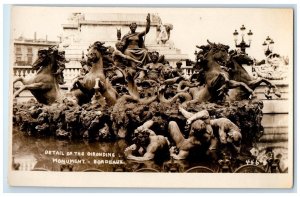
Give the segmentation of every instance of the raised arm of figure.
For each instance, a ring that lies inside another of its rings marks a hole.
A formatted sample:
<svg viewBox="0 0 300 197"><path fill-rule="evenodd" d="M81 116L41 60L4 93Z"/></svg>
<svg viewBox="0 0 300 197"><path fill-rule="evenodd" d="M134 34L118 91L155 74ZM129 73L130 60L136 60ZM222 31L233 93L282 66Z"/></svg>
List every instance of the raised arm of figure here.
<svg viewBox="0 0 300 197"><path fill-rule="evenodd" d="M150 28L150 22L151 24L150 18L150 14L148 13L146 20L147 21L146 24L146 30L142 32L139 33L139 36L143 36L147 34L149 32Z"/></svg>

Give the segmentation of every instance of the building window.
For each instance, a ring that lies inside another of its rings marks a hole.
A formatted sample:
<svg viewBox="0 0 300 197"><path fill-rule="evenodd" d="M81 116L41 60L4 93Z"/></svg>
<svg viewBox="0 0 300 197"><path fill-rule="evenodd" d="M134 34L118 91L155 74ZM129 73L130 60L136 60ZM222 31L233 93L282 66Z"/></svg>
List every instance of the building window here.
<svg viewBox="0 0 300 197"><path fill-rule="evenodd" d="M16 46L15 50L17 51L15 51L16 55L16 61L17 65L21 65L20 64L22 61L22 54L21 47L20 46Z"/></svg>
<svg viewBox="0 0 300 197"><path fill-rule="evenodd" d="M27 58L27 62L28 64L32 64L32 55L30 55L28 54Z"/></svg>
<svg viewBox="0 0 300 197"><path fill-rule="evenodd" d="M32 47L28 47L27 49L28 53L29 54L27 55L32 54Z"/></svg>
<svg viewBox="0 0 300 197"><path fill-rule="evenodd" d="M32 64L32 58L33 56L32 47L28 47L27 50L27 64Z"/></svg>
<svg viewBox="0 0 300 197"><path fill-rule="evenodd" d="M16 57L16 62L20 62L21 61L21 57L22 56L18 55Z"/></svg>
<svg viewBox="0 0 300 197"><path fill-rule="evenodd" d="M22 55L21 48L22 47L16 47L16 55Z"/></svg>

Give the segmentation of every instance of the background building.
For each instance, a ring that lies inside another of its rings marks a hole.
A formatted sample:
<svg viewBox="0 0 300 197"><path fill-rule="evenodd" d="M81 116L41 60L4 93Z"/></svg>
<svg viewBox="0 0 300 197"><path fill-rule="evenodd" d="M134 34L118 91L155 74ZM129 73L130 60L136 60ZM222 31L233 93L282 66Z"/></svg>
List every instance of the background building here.
<svg viewBox="0 0 300 197"><path fill-rule="evenodd" d="M14 40L14 51L12 55L13 55L13 64L14 76L20 76L24 77L26 76L34 73L35 72L31 70L31 66L33 62L37 59L38 51L38 50L43 48L47 48L54 45L58 45L60 43L56 41L49 41L46 35L46 39L40 39L42 38L37 39L37 34L35 31L33 38L25 38L22 36Z"/></svg>
<svg viewBox="0 0 300 197"><path fill-rule="evenodd" d="M22 36L14 40L14 55L16 57L12 59L16 60L14 62L14 66L30 66L37 58L38 50L40 49L59 44L59 42L55 41L48 41L47 37L47 35L45 39L37 39L37 34L35 31L33 39L27 38L25 38Z"/></svg>
<svg viewBox="0 0 300 197"><path fill-rule="evenodd" d="M66 52L66 58L71 62L66 66L68 67L80 66L79 61L86 53L86 49L93 43L97 41L105 42L106 47L107 46L115 47L115 43L118 41L117 30L119 30L121 34L120 38L121 38L130 31L129 26L131 23L135 22L138 27L136 31L141 32L145 30L146 26L146 14L99 13L91 13L87 14L79 13L72 13L68 20L68 24L62 24L63 32L61 36L62 43L62 47L64 47ZM161 19L158 14L150 14L151 25L150 30L145 37L145 46L150 51L157 51L169 61L171 66L176 67L176 62L181 60L183 64L183 69L186 65L185 60L189 58L187 54L182 54L180 49L175 48L172 38L172 24L163 24ZM161 37L162 27L169 28L169 37L165 42L161 42Z"/></svg>

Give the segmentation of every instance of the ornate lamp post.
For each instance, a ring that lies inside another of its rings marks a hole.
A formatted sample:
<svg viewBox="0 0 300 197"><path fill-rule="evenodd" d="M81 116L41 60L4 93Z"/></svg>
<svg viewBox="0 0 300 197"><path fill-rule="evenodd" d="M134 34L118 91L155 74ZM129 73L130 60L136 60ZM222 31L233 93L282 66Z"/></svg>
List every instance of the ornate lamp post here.
<svg viewBox="0 0 300 197"><path fill-rule="evenodd" d="M249 44L246 43L244 37L245 39L245 32L246 28L243 24L241 28L240 28L242 39L242 41L238 44L237 45L238 37L239 34L237 30L235 30L233 34L235 43L235 46L238 48L240 48L242 53L245 53L246 48L249 48L251 44L253 32L250 29L248 33L247 32Z"/></svg>
<svg viewBox="0 0 300 197"><path fill-rule="evenodd" d="M275 43L268 35L267 37L263 44L262 44L264 48L265 55L267 56L271 54L273 50L274 44Z"/></svg>

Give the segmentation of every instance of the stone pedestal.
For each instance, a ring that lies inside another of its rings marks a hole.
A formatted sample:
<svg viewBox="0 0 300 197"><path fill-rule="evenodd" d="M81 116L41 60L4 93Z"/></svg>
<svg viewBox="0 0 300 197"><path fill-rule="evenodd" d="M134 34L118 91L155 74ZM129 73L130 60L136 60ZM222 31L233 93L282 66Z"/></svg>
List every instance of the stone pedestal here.
<svg viewBox="0 0 300 197"><path fill-rule="evenodd" d="M293 125L289 125L289 110L292 103L289 99L292 99L291 94L289 94L289 89L288 82L284 80L271 80L279 89L282 94L280 99L273 96L273 100L269 100L264 96L264 92L267 87L266 85L262 85L258 87L255 91L257 98L261 99L264 103L262 124L264 128L264 133L257 144L257 145L262 153L266 147L272 148L275 153L283 155L282 162L289 159L287 158L288 154L288 140L293 140L289 138L289 128L293 127Z"/></svg>

